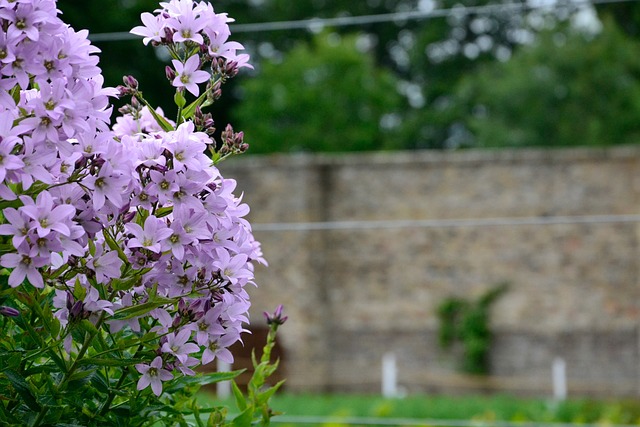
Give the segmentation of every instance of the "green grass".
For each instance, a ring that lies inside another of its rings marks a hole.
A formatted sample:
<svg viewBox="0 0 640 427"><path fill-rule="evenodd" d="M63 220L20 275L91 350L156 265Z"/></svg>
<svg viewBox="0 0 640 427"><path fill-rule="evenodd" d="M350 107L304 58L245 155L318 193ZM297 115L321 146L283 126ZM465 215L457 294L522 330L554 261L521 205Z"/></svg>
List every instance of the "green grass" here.
<svg viewBox="0 0 640 427"><path fill-rule="evenodd" d="M385 399L378 396L333 394L335 395L312 395L278 394L271 399L272 410L291 416L371 417L382 418L431 419L490 421L497 420L520 422L571 423L640 424L640 401L626 400L615 400L607 401L580 399L573 399L560 403L542 399L526 399L503 395L487 396L442 396L416 395L398 399ZM216 399L204 395L201 400L202 404L211 405ZM237 411L232 401L220 402L229 407L232 414Z"/></svg>

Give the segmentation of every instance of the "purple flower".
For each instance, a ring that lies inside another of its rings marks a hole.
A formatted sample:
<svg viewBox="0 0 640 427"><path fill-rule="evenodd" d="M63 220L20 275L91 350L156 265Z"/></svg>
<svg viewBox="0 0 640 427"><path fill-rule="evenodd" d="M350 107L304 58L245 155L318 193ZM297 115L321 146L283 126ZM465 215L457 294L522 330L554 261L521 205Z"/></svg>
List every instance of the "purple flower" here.
<svg viewBox="0 0 640 427"><path fill-rule="evenodd" d="M215 339L211 339L206 345L201 359L203 366L214 360L216 357L225 362L231 364L234 360L232 353L227 348L237 341L239 337L232 335L224 335Z"/></svg>
<svg viewBox="0 0 640 427"><path fill-rule="evenodd" d="M186 7L180 8L179 13L174 17L167 20L167 25L174 29L173 40L175 42L182 42L191 41L201 45L204 41L202 36L200 33L206 24L205 20L201 17L196 15L192 9L192 1L183 2Z"/></svg>
<svg viewBox="0 0 640 427"><path fill-rule="evenodd" d="M24 243L32 227L30 218L24 214L13 208L7 208L2 211L3 216L10 223L0 225L0 235L13 235L12 242L14 247L17 248Z"/></svg>
<svg viewBox="0 0 640 427"><path fill-rule="evenodd" d="M235 284L240 280L244 279L247 280L254 275L246 268L248 258L246 254L240 254L232 256L225 250L221 249L216 251L218 259L212 264L220 270L220 274L224 279L229 281L231 284Z"/></svg>
<svg viewBox="0 0 640 427"><path fill-rule="evenodd" d="M98 283L106 283L109 278L118 278L121 274L121 268L124 262L118 257L118 253L114 250L103 254L103 249L102 245L96 245L96 252L94 257L87 263L87 267L93 270L95 274Z"/></svg>
<svg viewBox="0 0 640 427"><path fill-rule="evenodd" d="M195 324L190 325L196 332L196 342L200 345L205 345L212 340L218 339L218 337L225 333L225 330L220 323L220 318L223 313L222 311L223 305L220 304L207 311L205 315Z"/></svg>
<svg viewBox="0 0 640 427"><path fill-rule="evenodd" d="M66 204L62 204L54 207L54 202L51 194L47 191L43 191L38 195L35 203L27 196L21 196L20 198L26 206L19 208L20 211L33 220L32 224L35 225L35 229L39 237L46 237L51 231L55 231L68 237L71 232L69 227L71 219L75 215L76 211L74 206Z"/></svg>
<svg viewBox="0 0 640 427"><path fill-rule="evenodd" d="M172 235L172 232L161 219L156 218L155 216L151 215L145 220L144 229L139 225L135 223L131 223L124 225L128 232L134 235L134 237L130 239L127 244L129 248L144 248L156 253L161 253L162 241Z"/></svg>
<svg viewBox="0 0 640 427"><path fill-rule="evenodd" d="M171 60L177 75L172 83L173 86L179 88L183 87L195 96L199 96L199 88L198 84L209 80L210 76L208 72L199 69L200 65L200 61L198 55L192 55L184 64L177 60Z"/></svg>
<svg viewBox="0 0 640 427"><path fill-rule="evenodd" d="M190 339L192 331L187 329L183 329L177 334L171 333L166 336L167 341L163 344L161 349L164 353L168 353L173 355L182 363L186 362L188 355L199 351L200 348L197 344L186 342Z"/></svg>
<svg viewBox="0 0 640 427"><path fill-rule="evenodd" d="M22 284L25 278L26 277L33 286L39 288L44 288L43 278L38 270L38 268L46 265L49 261L47 258L30 256L30 254L20 253L10 253L2 255L0 258L0 265L9 268L13 268L8 280L8 284L12 287L16 287Z"/></svg>
<svg viewBox="0 0 640 427"><path fill-rule="evenodd" d="M124 202L122 197L123 189L127 182L126 178L122 176L122 173L114 169L109 162L105 162L101 168L97 175L92 175L85 178L84 183L92 192L93 207L97 210L101 209L105 204L107 199L117 207L122 207Z"/></svg>
<svg viewBox="0 0 640 427"><path fill-rule="evenodd" d="M173 379L173 375L167 370L162 367L163 365L162 358L158 355L150 365L144 364L136 364L135 366L139 373L143 374L137 384L137 390L142 390L150 385L153 392L156 396L160 396L162 393L162 381L168 381Z"/></svg>
<svg viewBox="0 0 640 427"><path fill-rule="evenodd" d="M93 312L105 311L113 316L113 303L106 300L101 300L99 293L97 289L91 286L90 285L88 291L84 299L82 308L85 311L90 313Z"/></svg>
<svg viewBox="0 0 640 427"><path fill-rule="evenodd" d="M160 17L152 15L151 13L146 12L141 14L141 19L144 25L135 27L129 32L135 35L143 36L143 42L146 46L150 41L159 42L163 35L163 23Z"/></svg>

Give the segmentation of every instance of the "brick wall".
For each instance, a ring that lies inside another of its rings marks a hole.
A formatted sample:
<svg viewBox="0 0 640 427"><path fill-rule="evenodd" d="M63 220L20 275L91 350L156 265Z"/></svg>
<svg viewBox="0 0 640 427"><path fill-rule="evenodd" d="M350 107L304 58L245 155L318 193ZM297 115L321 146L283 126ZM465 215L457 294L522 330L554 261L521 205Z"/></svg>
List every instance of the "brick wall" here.
<svg viewBox="0 0 640 427"><path fill-rule="evenodd" d="M249 215L271 267L257 270L259 288L252 290L254 322L262 322L260 313L282 302L291 318L280 337L287 355L286 374L290 391L379 391L380 361L385 351L397 352L400 382L410 391L453 390L500 390L540 394L549 392L552 358L560 356L567 360L570 392L582 394L640 394L638 243L638 223L580 223L434 226L436 220L511 218L547 218L605 215L632 215L638 213L640 190L640 146L599 149L380 153L332 156L243 156L220 165L224 176L236 178L253 212ZM436 306L451 295L475 297L503 280L511 284L510 290L493 306L492 329L497 333L490 359L495 379L480 380L457 375L452 357L438 348ZM344 228L272 230L268 224L338 222ZM414 224L362 223L367 227L351 227L347 221L406 221L428 221Z"/></svg>

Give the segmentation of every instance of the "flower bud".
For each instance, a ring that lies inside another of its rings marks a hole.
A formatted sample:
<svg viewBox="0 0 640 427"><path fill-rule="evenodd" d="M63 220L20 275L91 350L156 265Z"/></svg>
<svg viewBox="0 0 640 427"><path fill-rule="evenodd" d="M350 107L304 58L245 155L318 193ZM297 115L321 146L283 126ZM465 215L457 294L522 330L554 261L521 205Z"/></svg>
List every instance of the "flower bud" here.
<svg viewBox="0 0 640 427"><path fill-rule="evenodd" d="M126 224L132 222L136 215L136 212L134 211L130 212L129 212L124 215L123 216L123 223L125 223Z"/></svg>
<svg viewBox="0 0 640 427"><path fill-rule="evenodd" d="M173 43L173 36L175 33L175 31L169 28L165 27L164 30L164 35L161 40L162 43L169 43L167 44Z"/></svg>
<svg viewBox="0 0 640 427"><path fill-rule="evenodd" d="M129 75L123 77L123 82L126 87L129 88L136 90L138 89L138 82L133 76Z"/></svg>
<svg viewBox="0 0 640 427"><path fill-rule="evenodd" d="M283 304L279 304L274 313L272 314L265 312L263 314L265 317L268 325L281 325L285 323L289 316L282 316L283 308Z"/></svg>
<svg viewBox="0 0 640 427"><path fill-rule="evenodd" d="M131 100L131 106L134 111L139 111L143 108L142 107L138 99L134 97Z"/></svg>
<svg viewBox="0 0 640 427"><path fill-rule="evenodd" d="M2 306L0 306L0 315L2 315L8 317L18 317L21 313L16 309L12 307Z"/></svg>
<svg viewBox="0 0 640 427"><path fill-rule="evenodd" d="M173 69L172 67L167 65L165 68L165 73L168 80L172 82L176 78L177 74Z"/></svg>
<svg viewBox="0 0 640 427"><path fill-rule="evenodd" d="M76 301L73 305L69 311L69 314L71 318L78 318L81 316L83 309L83 302L81 301Z"/></svg>

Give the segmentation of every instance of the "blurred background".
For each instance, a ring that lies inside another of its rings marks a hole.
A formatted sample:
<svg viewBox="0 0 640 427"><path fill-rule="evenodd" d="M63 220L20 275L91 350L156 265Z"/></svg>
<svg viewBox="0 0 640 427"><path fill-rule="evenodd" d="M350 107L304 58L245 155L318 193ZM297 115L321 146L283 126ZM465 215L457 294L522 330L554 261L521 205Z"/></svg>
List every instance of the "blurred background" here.
<svg viewBox="0 0 640 427"><path fill-rule="evenodd" d="M236 353L237 366L243 366L255 340L258 346L263 333L261 313L283 303L291 319L282 329L279 352L288 392L364 392L398 396L417 393L506 393L519 396L577 396L634 398L640 395L639 203L640 196L640 2L619 0L592 1L314 0L218 0L213 8L235 18L231 37L247 46L256 70L245 70L223 89L223 97L211 110L220 129L230 122L245 133L250 153L219 166L225 175L236 178L252 210L250 218L271 267L257 271L258 288L253 290L252 336ZM153 0L58 0L64 19L76 29L89 29L100 54L107 85L119 85L123 75L135 75L147 99L171 113L173 96L164 74L167 56L126 33L139 23L139 13L157 8Z"/></svg>

